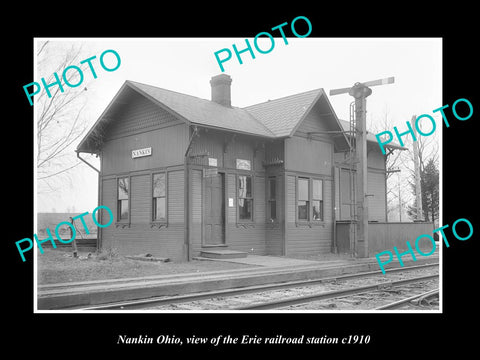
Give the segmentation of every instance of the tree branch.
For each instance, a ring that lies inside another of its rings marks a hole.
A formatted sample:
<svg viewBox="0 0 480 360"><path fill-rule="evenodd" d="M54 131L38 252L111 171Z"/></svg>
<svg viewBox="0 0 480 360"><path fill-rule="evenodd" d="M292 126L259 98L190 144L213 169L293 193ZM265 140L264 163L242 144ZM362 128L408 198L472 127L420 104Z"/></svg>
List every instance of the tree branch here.
<svg viewBox="0 0 480 360"><path fill-rule="evenodd" d="M42 180L53 177L70 170L71 169L82 163L80 162L78 162L68 168L61 170L49 175L41 177L38 177L37 180Z"/></svg>

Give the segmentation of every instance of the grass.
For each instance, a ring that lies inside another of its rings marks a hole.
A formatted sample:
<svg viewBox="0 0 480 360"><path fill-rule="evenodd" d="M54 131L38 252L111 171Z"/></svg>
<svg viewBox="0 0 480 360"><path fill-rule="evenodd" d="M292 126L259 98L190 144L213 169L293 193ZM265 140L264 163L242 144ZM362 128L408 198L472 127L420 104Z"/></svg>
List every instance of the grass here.
<svg viewBox="0 0 480 360"><path fill-rule="evenodd" d="M44 254L37 253L37 280L39 285L44 284L76 282L109 279L130 278L159 275L216 271L245 268L252 266L243 264L224 262L195 260L188 262L165 262L144 261L129 259L114 252L91 253L79 252L79 258L74 258L71 252L58 249L46 249Z"/></svg>

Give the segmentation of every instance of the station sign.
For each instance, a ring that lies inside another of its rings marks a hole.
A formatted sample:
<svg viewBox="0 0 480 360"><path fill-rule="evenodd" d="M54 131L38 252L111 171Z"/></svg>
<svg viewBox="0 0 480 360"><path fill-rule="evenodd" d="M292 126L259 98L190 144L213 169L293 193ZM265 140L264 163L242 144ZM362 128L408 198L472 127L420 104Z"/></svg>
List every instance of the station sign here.
<svg viewBox="0 0 480 360"><path fill-rule="evenodd" d="M133 150L132 151L132 159L141 157L150 156L152 153L152 148L150 147L146 148L139 149Z"/></svg>

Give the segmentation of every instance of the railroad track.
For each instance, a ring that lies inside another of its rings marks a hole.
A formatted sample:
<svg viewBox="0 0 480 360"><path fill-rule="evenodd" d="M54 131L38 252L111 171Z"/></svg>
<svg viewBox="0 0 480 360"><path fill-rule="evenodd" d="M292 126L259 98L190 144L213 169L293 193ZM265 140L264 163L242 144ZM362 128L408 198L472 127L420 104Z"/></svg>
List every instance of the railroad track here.
<svg viewBox="0 0 480 360"><path fill-rule="evenodd" d="M80 308L83 310L136 310L140 309L155 310L199 310L211 309L230 310L262 310L284 308L316 301L343 297L422 282L431 281L438 279L438 273L419 276L410 276L405 279L406 274L438 269L438 263L386 270L388 275L383 275L381 271L374 271L337 276L329 278L295 281L277 284L263 285L207 292L175 296L152 298ZM336 290L329 289L344 285L347 283L347 288ZM369 281L367 285L358 286L358 282ZM288 293L301 293L301 296L288 296ZM348 286L348 282L357 282L352 286Z"/></svg>
<svg viewBox="0 0 480 360"><path fill-rule="evenodd" d="M439 288L423 293L419 294L388 304L381 306L376 308L376 310L388 310L397 309L408 306L411 303L416 306L420 306L424 305L431 306L431 297L436 302L435 298L439 297Z"/></svg>
<svg viewBox="0 0 480 360"><path fill-rule="evenodd" d="M307 304L318 301L348 297L354 295L363 294L380 291L408 284L423 282L438 278L438 274L421 276L405 279L395 281L385 282L369 285L331 291L322 292L310 295L294 297L261 303L249 305L242 307L236 309L240 310L267 310L291 307L291 306L301 304Z"/></svg>

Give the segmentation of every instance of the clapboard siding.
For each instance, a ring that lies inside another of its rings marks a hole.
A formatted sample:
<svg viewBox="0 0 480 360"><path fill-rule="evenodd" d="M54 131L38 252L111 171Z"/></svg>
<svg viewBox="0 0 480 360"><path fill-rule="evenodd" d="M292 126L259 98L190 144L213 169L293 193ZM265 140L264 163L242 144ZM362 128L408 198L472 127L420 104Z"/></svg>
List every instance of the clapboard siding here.
<svg viewBox="0 0 480 360"><path fill-rule="evenodd" d="M101 233L99 244L101 250L108 250L114 248L113 240L114 240L113 234L115 233L115 223L117 219L116 210L116 179L115 178L111 179L101 179L102 188L102 192L101 205L107 206L112 212L114 216L114 220L110 226L101 229ZM106 224L110 221L108 212L102 209L101 212L102 224Z"/></svg>
<svg viewBox="0 0 480 360"><path fill-rule="evenodd" d="M333 229L332 206L333 201L332 194L332 180L328 179L323 179L324 193L323 191L324 211L324 221L320 222L300 223L295 221L295 213L296 209L295 198L296 187L295 176L288 175L286 186L287 203L286 234L286 245L287 255L297 255L322 254L331 252L332 234Z"/></svg>
<svg viewBox="0 0 480 360"><path fill-rule="evenodd" d="M237 208L236 185L236 174L226 174L227 193L227 197L226 201L229 202L228 201L228 197L233 199L233 207L228 206L228 203L227 204L226 209L227 207L227 224L235 224L237 220L236 221L237 213Z"/></svg>
<svg viewBox="0 0 480 360"><path fill-rule="evenodd" d="M236 169L236 159L243 159L251 161L252 170L263 170L263 162L265 158L265 151L262 145L265 140L257 140L251 137L239 135L233 137L230 133L212 130L207 130L203 129L199 131L199 136L195 138L192 144L190 152L191 157L190 164L208 166L208 158L215 158L217 161L217 167L220 168ZM204 156L195 156L197 155L206 155Z"/></svg>
<svg viewBox="0 0 480 360"><path fill-rule="evenodd" d="M295 171L319 174L328 175L332 175L332 162L333 144L318 140L308 140L301 137L294 136L285 140L285 169L291 171Z"/></svg>
<svg viewBox="0 0 480 360"><path fill-rule="evenodd" d="M295 218L296 204L295 205L296 197L296 180L295 176L288 175L286 178L286 222L289 223L293 223L295 222Z"/></svg>
<svg viewBox="0 0 480 360"><path fill-rule="evenodd" d="M369 169L367 177L367 191L368 197L369 221L386 221L386 205L385 201L386 197L386 192L385 173L374 169ZM351 210L350 205L350 187L351 177L349 169L336 168L336 180L337 184L336 193L337 220L348 220L351 218L350 214ZM354 183L356 180L356 175L353 171Z"/></svg>
<svg viewBox="0 0 480 360"><path fill-rule="evenodd" d="M266 253L272 255L283 255L284 227L284 195L283 197L284 189L284 178L283 174L276 174L276 197L277 221L273 223L268 222L267 218L266 233ZM266 177L266 181L268 181L269 177ZM266 195L266 199L268 199L268 195Z"/></svg>
<svg viewBox="0 0 480 360"><path fill-rule="evenodd" d="M278 164L279 162L284 160L284 141L282 140L278 140L274 141L270 141L266 143L265 150L265 159L266 163L276 163Z"/></svg>
<svg viewBox="0 0 480 360"><path fill-rule="evenodd" d="M172 126L147 132L140 135L131 135L105 142L102 152L102 175L118 174L126 172L146 170L151 169L184 164L184 154L188 144L188 128L184 123ZM152 148L152 154L148 156L136 158L132 159L132 150L146 148Z"/></svg>
<svg viewBox="0 0 480 360"><path fill-rule="evenodd" d="M392 251L393 247L397 247L399 252L408 251L407 240L415 250L415 240L420 236L424 234L431 234L434 228L432 222L402 223L397 222L391 223L369 223L368 231L369 241L369 246L368 248L369 256L373 256L381 251ZM420 249L425 253L431 252L433 246L432 242L427 237L423 237L417 244Z"/></svg>
<svg viewBox="0 0 480 360"><path fill-rule="evenodd" d="M184 224L184 211L185 207L184 196L184 171L183 170L179 171L168 171L168 224Z"/></svg>
<svg viewBox="0 0 480 360"><path fill-rule="evenodd" d="M203 196L202 191L202 171L192 169L190 172L190 185L191 192L190 197L191 215L190 232L189 230L190 243L192 247L191 252L194 256L198 256L201 250L202 236L202 200Z"/></svg>
<svg viewBox="0 0 480 360"><path fill-rule="evenodd" d="M252 170L261 170L261 168L258 168L258 164L255 160L255 158L264 159L264 152L255 154L254 147L255 149L255 142L253 139L240 136L237 136L234 140L229 143L227 147L227 151L224 155L224 166L228 168L235 169L236 167L236 159L242 159L250 161Z"/></svg>
<svg viewBox="0 0 480 360"><path fill-rule="evenodd" d="M102 229L102 249L107 250L111 249L123 255L130 254L142 254L149 253L156 256L167 257L176 260L184 260L185 256L183 215L184 217L184 187L183 170L168 171L168 182L167 186L168 206L167 211L168 225L161 227L151 225L151 174L130 174L130 223L118 224L114 221L111 226ZM115 213L116 205L116 178L102 180L102 196L104 205L109 206ZM107 222L108 218L102 214L103 221Z"/></svg>
<svg viewBox="0 0 480 360"><path fill-rule="evenodd" d="M257 223L265 223L266 216L265 209L265 177L261 176L255 176L254 179L254 221Z"/></svg>
<svg viewBox="0 0 480 360"><path fill-rule="evenodd" d="M149 130L156 127L172 122L176 121L175 117L163 109L156 105L150 100L139 94L131 90L132 95L129 101L129 105L117 113L117 115L111 120L105 130L106 140L110 140L122 136Z"/></svg>
<svg viewBox="0 0 480 360"><path fill-rule="evenodd" d="M297 227L293 224L287 224L287 255L303 255L326 254L331 252L332 230L331 225L323 227L321 226L316 226L311 228L305 227Z"/></svg>
<svg viewBox="0 0 480 360"><path fill-rule="evenodd" d="M152 192L151 187L151 177L149 173L145 175L131 176L130 185L131 211L131 222L135 224L144 223L149 223L151 220L151 206L152 202L151 197Z"/></svg>
<svg viewBox="0 0 480 360"><path fill-rule="evenodd" d="M386 204L385 200L386 192L385 174L371 171L368 172L367 187L367 191L370 196L368 198L368 203L369 221L386 221L386 210L385 212Z"/></svg>
<svg viewBox="0 0 480 360"><path fill-rule="evenodd" d="M144 254L148 253L160 257L167 257L173 260L184 260L184 251L183 241L184 229L182 224L170 225L166 228L158 229L153 229L147 224L131 224L129 228L117 229L114 234L115 241L113 246L118 253L123 255L132 254Z"/></svg>
<svg viewBox="0 0 480 360"><path fill-rule="evenodd" d="M282 228L267 228L266 231L266 253L270 255L275 255L279 256L283 255L283 235Z"/></svg>
<svg viewBox="0 0 480 360"><path fill-rule="evenodd" d="M211 130L200 129L197 137L193 140L189 154L192 156L189 161L192 165L199 165L208 166L208 158L213 158L217 159L217 167L222 168L224 167L224 142L231 138L230 134L223 132L219 132ZM208 154L208 156L196 156L202 154Z"/></svg>
<svg viewBox="0 0 480 360"><path fill-rule="evenodd" d="M325 121L320 114L321 109L316 105L307 115L302 122L295 133L300 134L306 134L310 132L315 132L328 131L329 129Z"/></svg>
<svg viewBox="0 0 480 360"><path fill-rule="evenodd" d="M243 251L257 255L266 255L265 234L265 223L257 223L251 226L233 225L228 225L227 228L228 233L227 238L227 244L229 249Z"/></svg>
<svg viewBox="0 0 480 360"><path fill-rule="evenodd" d="M335 217L336 220L340 220L341 218L340 203L340 185L339 187L340 179L340 168L336 167L334 169L334 182L335 188L334 201L335 207L334 205Z"/></svg>
<svg viewBox="0 0 480 360"><path fill-rule="evenodd" d="M190 174L191 178L191 195L192 217L192 223L200 223L202 220L202 170L191 170Z"/></svg>
<svg viewBox="0 0 480 360"><path fill-rule="evenodd" d="M368 168L370 168L380 170L385 170L386 168L385 159L386 161L386 156L382 154L377 143L373 143L369 143L368 145L367 164ZM401 150L396 150L399 151Z"/></svg>

